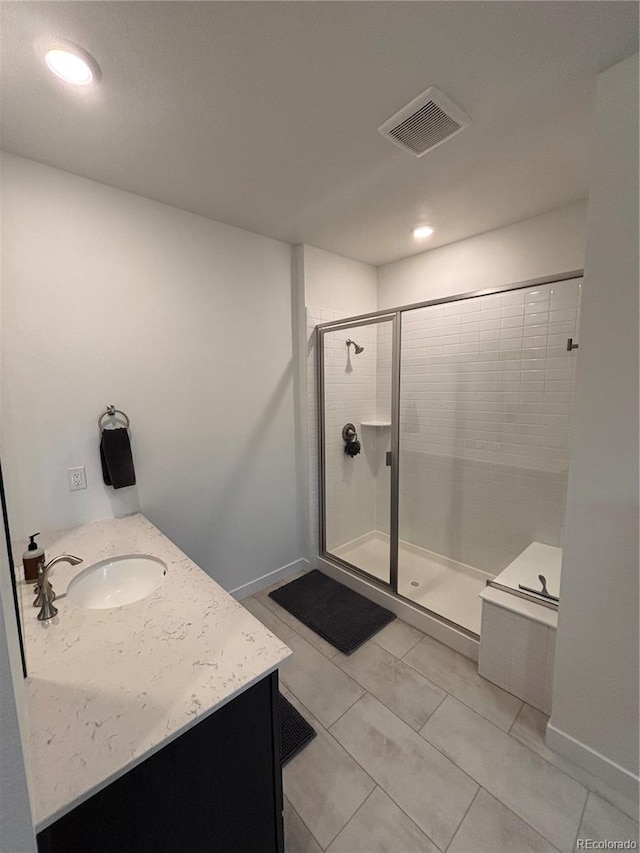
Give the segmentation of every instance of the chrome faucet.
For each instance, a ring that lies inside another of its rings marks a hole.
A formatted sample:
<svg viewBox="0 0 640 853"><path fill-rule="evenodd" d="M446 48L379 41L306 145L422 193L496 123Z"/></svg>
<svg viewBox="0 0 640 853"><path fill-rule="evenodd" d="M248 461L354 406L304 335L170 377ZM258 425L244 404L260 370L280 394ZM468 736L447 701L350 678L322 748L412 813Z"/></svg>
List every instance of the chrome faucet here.
<svg viewBox="0 0 640 853"><path fill-rule="evenodd" d="M46 621L54 617L58 613L58 609L53 605L56 595L48 578L49 573L52 567L60 562L67 562L72 565L77 565L82 562L82 559L72 555L64 554L51 559L47 564L40 562L38 569L38 580L34 588L37 593L33 606L41 608L37 618L40 621Z"/></svg>

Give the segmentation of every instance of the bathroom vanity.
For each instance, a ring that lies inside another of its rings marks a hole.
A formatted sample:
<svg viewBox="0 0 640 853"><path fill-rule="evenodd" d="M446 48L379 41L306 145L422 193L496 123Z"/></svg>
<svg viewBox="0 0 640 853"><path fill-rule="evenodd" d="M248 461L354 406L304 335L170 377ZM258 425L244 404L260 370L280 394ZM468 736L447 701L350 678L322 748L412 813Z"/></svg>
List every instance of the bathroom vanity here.
<svg viewBox="0 0 640 853"><path fill-rule="evenodd" d="M185 853L243 851L283 851L282 828L282 795L277 724L277 674L272 674L184 733L38 834L38 853Z"/></svg>
<svg viewBox="0 0 640 853"><path fill-rule="evenodd" d="M31 585L20 585L29 678L26 685L31 797L40 853L197 853L207 851L283 851L281 770L279 765L278 668L291 651L140 514L122 519L104 521L40 537L48 557L67 551L83 558L82 566L56 565L50 579L57 593L58 616L48 623L37 622ZM161 560L168 569L160 586L140 601L107 610L78 606L65 595L70 582L88 565L122 554L145 554Z"/></svg>

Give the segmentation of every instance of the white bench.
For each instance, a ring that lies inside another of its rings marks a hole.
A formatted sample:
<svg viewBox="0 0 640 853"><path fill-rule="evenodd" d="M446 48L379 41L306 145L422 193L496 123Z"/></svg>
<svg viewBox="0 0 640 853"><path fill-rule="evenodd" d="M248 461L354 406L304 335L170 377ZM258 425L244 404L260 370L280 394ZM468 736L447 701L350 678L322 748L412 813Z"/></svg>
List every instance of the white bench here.
<svg viewBox="0 0 640 853"><path fill-rule="evenodd" d="M548 715L551 711L555 642L557 623L557 609L543 601L522 597L519 584L535 589L542 589L537 575L544 575L549 593L559 597L562 549L534 541L480 593L482 601L482 614L479 659L479 674Z"/></svg>

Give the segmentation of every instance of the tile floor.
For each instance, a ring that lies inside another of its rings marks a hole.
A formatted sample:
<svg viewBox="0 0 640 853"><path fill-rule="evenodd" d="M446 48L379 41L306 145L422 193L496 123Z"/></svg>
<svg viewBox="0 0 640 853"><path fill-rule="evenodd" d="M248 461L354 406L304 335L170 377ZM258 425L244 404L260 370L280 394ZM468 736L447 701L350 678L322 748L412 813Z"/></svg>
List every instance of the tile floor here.
<svg viewBox="0 0 640 853"><path fill-rule="evenodd" d="M284 768L286 853L531 853L576 850L577 839L638 842L638 806L544 746L545 716L478 676L476 664L396 619L349 657L344 656L267 597L272 586L241 603L295 652L281 670L281 690L315 728L318 736Z"/></svg>

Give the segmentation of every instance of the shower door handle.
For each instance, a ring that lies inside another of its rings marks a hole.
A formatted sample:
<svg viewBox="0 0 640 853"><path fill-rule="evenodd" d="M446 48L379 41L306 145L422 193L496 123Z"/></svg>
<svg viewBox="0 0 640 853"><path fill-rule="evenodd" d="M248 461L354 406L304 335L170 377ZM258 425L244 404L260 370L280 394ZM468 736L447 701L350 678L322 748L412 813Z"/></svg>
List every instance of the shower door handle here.
<svg viewBox="0 0 640 853"><path fill-rule="evenodd" d="M385 458L385 463L387 467L391 467L392 463L392 452L387 450Z"/></svg>

